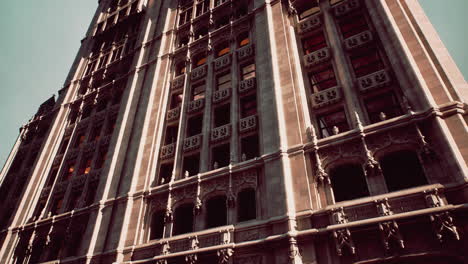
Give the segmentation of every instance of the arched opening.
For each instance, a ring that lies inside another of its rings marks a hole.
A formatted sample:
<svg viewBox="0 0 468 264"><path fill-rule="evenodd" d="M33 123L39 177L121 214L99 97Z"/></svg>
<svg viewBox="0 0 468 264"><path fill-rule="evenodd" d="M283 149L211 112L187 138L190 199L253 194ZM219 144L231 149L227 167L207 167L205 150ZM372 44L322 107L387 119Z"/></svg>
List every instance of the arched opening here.
<svg viewBox="0 0 468 264"><path fill-rule="evenodd" d="M164 219L165 217L165 212L163 211L158 211L154 213L153 214L151 219L150 234L150 240L158 239L163 238L165 223Z"/></svg>
<svg viewBox="0 0 468 264"><path fill-rule="evenodd" d="M207 228L222 226L227 224L227 216L226 197L224 196L217 196L208 200L206 205L207 209L207 213L206 218Z"/></svg>
<svg viewBox="0 0 468 264"><path fill-rule="evenodd" d="M195 56L193 61L194 63L194 65L192 66L197 67L205 64L207 60L207 58L205 54L199 54Z"/></svg>
<svg viewBox="0 0 468 264"><path fill-rule="evenodd" d="M363 197L369 196L369 192L366 181L364 173L362 167L358 164L347 164L336 167L330 170L330 175L334 194L336 202L355 199Z"/></svg>
<svg viewBox="0 0 468 264"><path fill-rule="evenodd" d="M256 219L256 193L254 189L245 189L240 192L239 191L237 205L238 203L238 220L239 222L246 221L254 219Z"/></svg>
<svg viewBox="0 0 468 264"><path fill-rule="evenodd" d="M428 183L418 157L413 151L405 150L400 151L394 152L383 157L380 162L383 173L387 186L389 192L405 189L418 186L424 185Z"/></svg>
<svg viewBox="0 0 468 264"><path fill-rule="evenodd" d="M175 211L174 215L173 230L173 235L178 235L193 232L194 224L193 208L194 208L193 204L186 204L179 206Z"/></svg>
<svg viewBox="0 0 468 264"><path fill-rule="evenodd" d="M240 47L248 45L250 43L249 32L244 32L240 34L239 33L238 40L238 46Z"/></svg>
<svg viewBox="0 0 468 264"><path fill-rule="evenodd" d="M224 42L222 43L216 47L216 57L220 57L224 55L229 53L230 51L230 47L229 42Z"/></svg>

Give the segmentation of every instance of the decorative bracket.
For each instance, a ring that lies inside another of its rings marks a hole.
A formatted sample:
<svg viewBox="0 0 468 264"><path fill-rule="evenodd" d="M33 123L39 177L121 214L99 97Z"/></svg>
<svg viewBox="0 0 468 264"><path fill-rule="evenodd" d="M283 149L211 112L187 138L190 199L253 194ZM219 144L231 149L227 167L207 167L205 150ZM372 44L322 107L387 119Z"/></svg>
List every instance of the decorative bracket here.
<svg viewBox="0 0 468 264"><path fill-rule="evenodd" d="M348 248L349 252L353 255L356 253L356 249L353 241L352 238L350 230L347 228L343 229L340 229L333 231L333 235L335 242L337 252L338 256L342 256L343 254L343 250L344 248Z"/></svg>
<svg viewBox="0 0 468 264"><path fill-rule="evenodd" d="M378 212L380 216L388 216L393 214L392 210L391 212L391 207L389 203L387 198L384 199L378 200L373 201L376 203L376 204Z"/></svg>
<svg viewBox="0 0 468 264"><path fill-rule="evenodd" d="M381 232L383 242L386 250L390 250L391 249L390 244L390 240L394 240L401 249L405 248L404 241L400 232L398 224L394 221L389 221L387 222L379 223L379 229Z"/></svg>
<svg viewBox="0 0 468 264"><path fill-rule="evenodd" d="M441 243L445 241L446 240L445 235L446 233L450 233L453 237L456 240L460 240L460 236L456 227L453 221L453 217L451 216L449 212L442 212L444 213L440 213L432 214L430 217L431 223L432 221L433 228L437 238Z"/></svg>
<svg viewBox="0 0 468 264"><path fill-rule="evenodd" d="M217 251L218 261L219 264L228 264L230 259L232 256L234 252L235 251L231 248L225 248Z"/></svg>

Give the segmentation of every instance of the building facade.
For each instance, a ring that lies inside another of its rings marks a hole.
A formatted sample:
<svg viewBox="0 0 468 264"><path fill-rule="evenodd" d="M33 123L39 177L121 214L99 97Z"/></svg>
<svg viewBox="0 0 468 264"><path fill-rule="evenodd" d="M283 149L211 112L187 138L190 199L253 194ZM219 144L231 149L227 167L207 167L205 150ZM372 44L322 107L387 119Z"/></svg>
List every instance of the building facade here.
<svg viewBox="0 0 468 264"><path fill-rule="evenodd" d="M0 175L0 263L28 263L177 264L181 263L298 264L385 264L392 263L467 264L468 232L468 136L467 119L468 86L416 0L271 0L99 0L96 12L63 88L58 95L42 104L34 118L21 128L19 137Z"/></svg>

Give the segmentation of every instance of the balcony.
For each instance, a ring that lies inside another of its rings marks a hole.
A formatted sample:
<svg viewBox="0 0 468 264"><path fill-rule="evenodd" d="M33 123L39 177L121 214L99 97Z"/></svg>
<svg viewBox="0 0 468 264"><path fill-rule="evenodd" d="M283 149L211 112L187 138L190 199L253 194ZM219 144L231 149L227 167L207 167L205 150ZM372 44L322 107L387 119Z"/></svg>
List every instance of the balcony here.
<svg viewBox="0 0 468 264"><path fill-rule="evenodd" d="M230 98L231 94L231 88L227 88L219 90L218 90L213 93L213 95L212 100L213 98L213 103L218 103L226 100Z"/></svg>
<svg viewBox="0 0 468 264"><path fill-rule="evenodd" d="M238 89L239 93L245 93L254 89L256 85L256 79L254 76L253 78L245 79L247 80L242 80L239 84Z"/></svg>
<svg viewBox="0 0 468 264"><path fill-rule="evenodd" d="M175 153L175 143L171 143L171 144L166 145L161 148L161 159L167 159L173 157Z"/></svg>
<svg viewBox="0 0 468 264"><path fill-rule="evenodd" d="M220 141L225 139L230 138L231 134L231 124L228 124L218 127L212 129L211 134L211 141L213 142Z"/></svg>
<svg viewBox="0 0 468 264"><path fill-rule="evenodd" d="M311 67L319 64L323 62L328 61L331 57L330 49L327 47L324 48L311 53L304 56L304 62L306 67Z"/></svg>
<svg viewBox="0 0 468 264"><path fill-rule="evenodd" d="M214 60L213 64L214 66L214 70L216 71L224 68L230 65L231 63L231 58L230 54L227 54L223 56Z"/></svg>
<svg viewBox="0 0 468 264"><path fill-rule="evenodd" d="M318 14L316 15L314 15L307 18L298 23L297 28L297 30L299 34L303 34L307 32L311 31L321 26L321 22L320 15Z"/></svg>
<svg viewBox="0 0 468 264"><path fill-rule="evenodd" d="M240 119L239 126L239 131L240 133L244 133L249 131L256 130L257 128L257 115L253 115L248 117Z"/></svg>
<svg viewBox="0 0 468 264"><path fill-rule="evenodd" d="M203 109L205 100L204 98L200 98L202 99L194 100L189 102L187 112L190 113L196 112L202 109Z"/></svg>
<svg viewBox="0 0 468 264"><path fill-rule="evenodd" d="M197 80L206 76L207 71L206 69L206 65L203 65L193 69L191 72L191 80Z"/></svg>
<svg viewBox="0 0 468 264"><path fill-rule="evenodd" d="M337 17L342 16L351 12L359 8L360 6L359 0L348 0L344 1L334 7L334 15Z"/></svg>
<svg viewBox="0 0 468 264"><path fill-rule="evenodd" d="M344 45L346 50L351 50L360 47L364 46L369 43L373 41L373 37L372 33L368 30L366 31L365 31L350 37L344 40Z"/></svg>
<svg viewBox="0 0 468 264"><path fill-rule="evenodd" d="M391 81L388 71L384 69L368 75L361 77L357 79L359 88L359 90L363 91L367 91L375 88L382 87L388 85Z"/></svg>
<svg viewBox="0 0 468 264"><path fill-rule="evenodd" d="M202 134L201 134L186 138L184 141L184 145L183 147L184 151L191 151L200 148L202 141Z"/></svg>
<svg viewBox="0 0 468 264"><path fill-rule="evenodd" d="M181 108L180 106L173 109L170 109L167 113L167 118L166 116L167 121L172 121L178 119L180 115Z"/></svg>
<svg viewBox="0 0 468 264"><path fill-rule="evenodd" d="M172 80L171 87L172 89L176 89L182 87L184 84L185 79L185 75L181 75L176 77Z"/></svg>
<svg viewBox="0 0 468 264"><path fill-rule="evenodd" d="M237 56L239 60L243 60L250 57L254 55L254 48L253 44L248 44L250 45L247 45L238 49L237 52Z"/></svg>
<svg viewBox="0 0 468 264"><path fill-rule="evenodd" d="M340 88L338 87L334 87L315 93L311 95L312 105L315 109L334 103L339 101L341 98Z"/></svg>

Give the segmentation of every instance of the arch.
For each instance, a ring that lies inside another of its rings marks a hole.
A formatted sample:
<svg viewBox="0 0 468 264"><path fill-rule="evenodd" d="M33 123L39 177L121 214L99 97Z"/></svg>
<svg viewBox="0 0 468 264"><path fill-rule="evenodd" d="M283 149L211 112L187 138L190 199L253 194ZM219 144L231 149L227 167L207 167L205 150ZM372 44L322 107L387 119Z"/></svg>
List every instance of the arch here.
<svg viewBox="0 0 468 264"><path fill-rule="evenodd" d="M207 228L222 226L227 224L227 199L225 195L216 195L218 196L214 196L207 200L206 205L206 224Z"/></svg>
<svg viewBox="0 0 468 264"><path fill-rule="evenodd" d="M193 232L194 228L194 218L193 211L194 207L193 203L186 203L179 206L174 210L173 231L173 235L178 235Z"/></svg>
<svg viewBox="0 0 468 264"><path fill-rule="evenodd" d="M330 169L329 174L335 198L335 202L339 202L369 196L369 191L363 169L360 164L352 163L346 163L348 164L343 164Z"/></svg>
<svg viewBox="0 0 468 264"><path fill-rule="evenodd" d="M245 188L238 192L237 199L237 218L238 222L241 222L256 219L257 216L256 212L257 208L256 201L256 192L254 188Z"/></svg>

